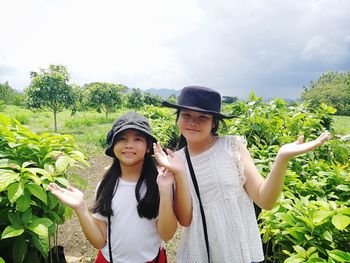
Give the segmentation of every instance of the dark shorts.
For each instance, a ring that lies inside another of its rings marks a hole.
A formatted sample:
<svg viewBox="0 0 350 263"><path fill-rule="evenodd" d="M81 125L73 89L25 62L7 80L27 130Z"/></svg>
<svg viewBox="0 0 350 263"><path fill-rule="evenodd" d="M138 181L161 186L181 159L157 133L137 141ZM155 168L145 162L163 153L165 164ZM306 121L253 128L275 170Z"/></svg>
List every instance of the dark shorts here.
<svg viewBox="0 0 350 263"><path fill-rule="evenodd" d="M166 252L164 248L161 248L158 253L157 257L151 261L147 262L148 263L167 263L167 261ZM99 250L95 260L95 263L109 263L104 257L100 250Z"/></svg>

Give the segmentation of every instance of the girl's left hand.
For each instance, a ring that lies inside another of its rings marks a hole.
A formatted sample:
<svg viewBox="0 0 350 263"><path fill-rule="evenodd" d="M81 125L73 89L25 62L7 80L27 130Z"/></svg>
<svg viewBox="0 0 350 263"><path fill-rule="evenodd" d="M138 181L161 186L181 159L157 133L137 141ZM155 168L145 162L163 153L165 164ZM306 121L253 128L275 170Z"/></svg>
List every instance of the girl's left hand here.
<svg viewBox="0 0 350 263"><path fill-rule="evenodd" d="M296 141L292 143L286 144L281 147L278 153L280 157L288 159L293 157L299 155L309 152L322 145L327 141L330 139L331 135L328 131L325 131L316 139L312 141L304 143L304 136L300 135Z"/></svg>

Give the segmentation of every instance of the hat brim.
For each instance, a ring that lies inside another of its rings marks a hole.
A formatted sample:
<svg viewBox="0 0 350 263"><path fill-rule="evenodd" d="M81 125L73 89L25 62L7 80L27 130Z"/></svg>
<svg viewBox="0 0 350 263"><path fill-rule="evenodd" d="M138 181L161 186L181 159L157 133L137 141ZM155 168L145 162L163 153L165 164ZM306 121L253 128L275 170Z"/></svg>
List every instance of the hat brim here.
<svg viewBox="0 0 350 263"><path fill-rule="evenodd" d="M220 118L224 119L228 119L236 117L235 115L225 115L217 112L211 111L196 107L192 106L187 106L175 104L173 104L167 101L163 101L162 104L163 106L167 107L181 110L182 109L186 109L204 113L211 114Z"/></svg>
<svg viewBox="0 0 350 263"><path fill-rule="evenodd" d="M105 151L105 154L111 157L115 157L115 155L113 149L117 135L126 130L131 129L139 131L146 135L151 141L152 143L156 143L157 141L157 139L151 134L146 130L136 125L126 125L120 129L115 133L113 135L111 142L107 147Z"/></svg>

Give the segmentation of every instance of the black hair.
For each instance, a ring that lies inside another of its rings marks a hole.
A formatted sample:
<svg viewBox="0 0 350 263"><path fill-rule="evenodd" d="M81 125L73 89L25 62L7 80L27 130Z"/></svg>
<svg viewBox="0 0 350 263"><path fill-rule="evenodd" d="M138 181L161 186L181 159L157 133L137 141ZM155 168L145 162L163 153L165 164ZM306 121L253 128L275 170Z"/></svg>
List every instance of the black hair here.
<svg viewBox="0 0 350 263"><path fill-rule="evenodd" d="M135 188L135 196L138 204L137 209L138 213L141 218L144 217L150 219L158 217L159 205L159 199L160 201L158 186L156 182L158 171L154 161L152 160L151 152L145 154L142 171ZM99 213L106 217L113 215L112 205L112 199L118 187L119 180L121 175L120 161L115 157L112 164L104 175L97 190L94 204L92 210L93 213ZM146 185L146 193L142 198L140 190L144 181ZM145 136L149 148L151 143L146 135Z"/></svg>
<svg viewBox="0 0 350 263"><path fill-rule="evenodd" d="M219 126L220 122L222 122L225 124L223 120L223 119L216 115L212 115L213 117L213 124L214 124L212 129L211 132L214 136L217 136L219 134L217 133ZM178 150L186 146L187 144L187 142L185 138L181 133L180 136L178 140L178 142L176 146L176 150ZM176 123L178 120L180 115L181 109L177 109L176 114Z"/></svg>

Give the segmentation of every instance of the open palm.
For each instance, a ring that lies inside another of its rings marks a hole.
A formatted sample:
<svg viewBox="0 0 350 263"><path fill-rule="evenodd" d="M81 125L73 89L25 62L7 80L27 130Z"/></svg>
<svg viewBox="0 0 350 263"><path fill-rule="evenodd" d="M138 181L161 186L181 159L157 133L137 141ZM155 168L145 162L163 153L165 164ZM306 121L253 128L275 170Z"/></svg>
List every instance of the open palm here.
<svg viewBox="0 0 350 263"><path fill-rule="evenodd" d="M84 202L84 194L79 190L73 187L69 186L67 188L63 188L54 183L49 183L48 188L54 196L55 195L63 204L75 209L79 208Z"/></svg>
<svg viewBox="0 0 350 263"><path fill-rule="evenodd" d="M330 139L330 133L327 131L325 131L316 139L312 141L306 142L304 142L304 136L300 135L296 141L292 143L286 144L281 147L278 153L279 155L284 157L287 158L291 158L295 156L303 154L313 150L322 145L328 140Z"/></svg>
<svg viewBox="0 0 350 263"><path fill-rule="evenodd" d="M158 163L161 167L164 167L175 174L182 173L185 169L184 162L182 159L169 149L166 150L166 152L163 151L159 143L157 143L153 145L154 153L154 155Z"/></svg>

